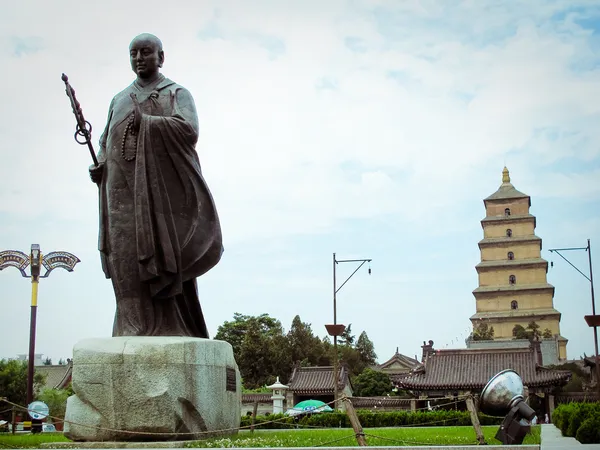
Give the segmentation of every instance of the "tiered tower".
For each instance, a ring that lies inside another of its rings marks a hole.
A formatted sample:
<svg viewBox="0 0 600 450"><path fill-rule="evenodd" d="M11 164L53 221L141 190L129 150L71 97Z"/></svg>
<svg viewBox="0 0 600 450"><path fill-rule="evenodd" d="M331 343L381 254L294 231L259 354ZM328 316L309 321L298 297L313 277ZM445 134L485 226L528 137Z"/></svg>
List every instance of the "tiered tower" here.
<svg viewBox="0 0 600 450"><path fill-rule="evenodd" d="M518 191L511 183L508 169L504 167L501 186L497 191L485 199L486 216L481 222L485 237L479 242L481 261L476 267L479 280L479 287L473 291L476 301L476 313L470 319L475 329L479 324L484 323L494 327L494 341L510 341L514 339L513 330L516 324L525 327L534 320L540 327L539 332L549 329L557 345L556 352L559 360L565 360L567 339L560 335L560 314L553 306L554 287L546 281L548 262L541 258L542 239L535 235L536 219L529 211L531 204L530 197Z"/></svg>

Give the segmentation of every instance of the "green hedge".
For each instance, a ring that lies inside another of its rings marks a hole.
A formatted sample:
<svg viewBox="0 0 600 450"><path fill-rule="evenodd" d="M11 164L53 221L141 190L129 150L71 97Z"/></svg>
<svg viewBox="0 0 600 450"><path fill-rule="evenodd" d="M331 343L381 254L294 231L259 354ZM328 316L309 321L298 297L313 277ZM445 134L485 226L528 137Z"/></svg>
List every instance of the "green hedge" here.
<svg viewBox="0 0 600 450"><path fill-rule="evenodd" d="M563 404L557 407L553 414L553 422L561 431L564 436L574 437L582 443L600 443L600 403L582 403L572 402L574 403Z"/></svg>
<svg viewBox="0 0 600 450"><path fill-rule="evenodd" d="M405 426L472 426L469 412L446 410L412 412L408 411L372 412L368 410L358 410L357 414L362 426L366 428L371 428ZM351 428L350 420L344 412L332 412L307 415L297 418L293 418L282 414L262 416L257 416L255 422L255 428L284 429L293 427L297 425L302 426L332 428ZM499 425L502 421L503 417L493 417L480 414L479 418L482 425ZM251 416L243 416L241 423L241 427L247 427L251 425Z"/></svg>

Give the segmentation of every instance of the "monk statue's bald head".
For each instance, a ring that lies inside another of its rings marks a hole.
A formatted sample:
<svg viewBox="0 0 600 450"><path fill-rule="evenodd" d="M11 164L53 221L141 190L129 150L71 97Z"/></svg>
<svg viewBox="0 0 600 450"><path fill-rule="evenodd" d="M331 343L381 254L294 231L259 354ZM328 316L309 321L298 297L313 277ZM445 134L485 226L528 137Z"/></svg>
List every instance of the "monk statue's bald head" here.
<svg viewBox="0 0 600 450"><path fill-rule="evenodd" d="M162 66L164 62L164 54L161 40L153 34L144 33L135 37L131 42L129 47L130 59L132 69L141 80L151 80L158 76L159 70Z"/></svg>

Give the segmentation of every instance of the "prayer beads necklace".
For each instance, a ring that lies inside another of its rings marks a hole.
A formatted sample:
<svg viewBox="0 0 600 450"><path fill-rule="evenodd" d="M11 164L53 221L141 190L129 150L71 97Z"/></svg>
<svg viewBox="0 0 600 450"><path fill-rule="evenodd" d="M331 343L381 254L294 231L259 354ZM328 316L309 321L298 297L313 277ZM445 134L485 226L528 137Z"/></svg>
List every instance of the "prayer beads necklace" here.
<svg viewBox="0 0 600 450"><path fill-rule="evenodd" d="M121 148L121 155L123 159L129 162L133 161L136 157L137 141L137 137L136 133L132 129L135 116L133 113L129 118L124 131L122 139ZM133 146L134 150L132 156L128 157L125 152L126 143L128 132L133 138Z"/></svg>

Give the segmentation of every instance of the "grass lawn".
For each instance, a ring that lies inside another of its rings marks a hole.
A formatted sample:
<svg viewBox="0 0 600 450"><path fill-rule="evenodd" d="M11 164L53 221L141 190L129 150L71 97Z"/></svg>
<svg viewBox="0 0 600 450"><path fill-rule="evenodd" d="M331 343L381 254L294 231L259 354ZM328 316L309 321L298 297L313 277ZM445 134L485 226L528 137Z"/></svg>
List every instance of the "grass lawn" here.
<svg viewBox="0 0 600 450"><path fill-rule="evenodd" d="M351 429L295 429L293 430L258 430L253 433L244 430L232 437L187 442L184 447L193 448L263 447L305 447L326 445L331 446L357 446L356 440ZM434 445L462 445L477 444L475 433L472 427L408 427L404 428L380 428L364 429L368 446ZM38 448L41 443L62 442L70 442L60 433L24 434L16 434L0 433L0 448ZM498 428L494 426L482 427L488 444L501 444L494 437ZM540 426L534 426L531 434L525 438L524 444L540 444Z"/></svg>
<svg viewBox="0 0 600 450"><path fill-rule="evenodd" d="M258 430L252 433L244 431L233 437L189 442L185 446L189 448L266 447L289 447L332 446L354 446L358 445L351 429L312 429L308 430L272 431ZM364 429L368 446L397 446L420 445L478 445L473 427L407 427L405 428L380 428ZM501 444L494 437L498 429L497 425L482 427L488 444ZM532 434L525 437L524 444L540 444L540 426L532 428Z"/></svg>
<svg viewBox="0 0 600 450"><path fill-rule="evenodd" d="M45 433L40 433L36 434L28 433L17 433L13 435L12 433L0 433L0 449L9 448L38 448L40 444L44 443L59 442L71 442L60 432L49 432Z"/></svg>

